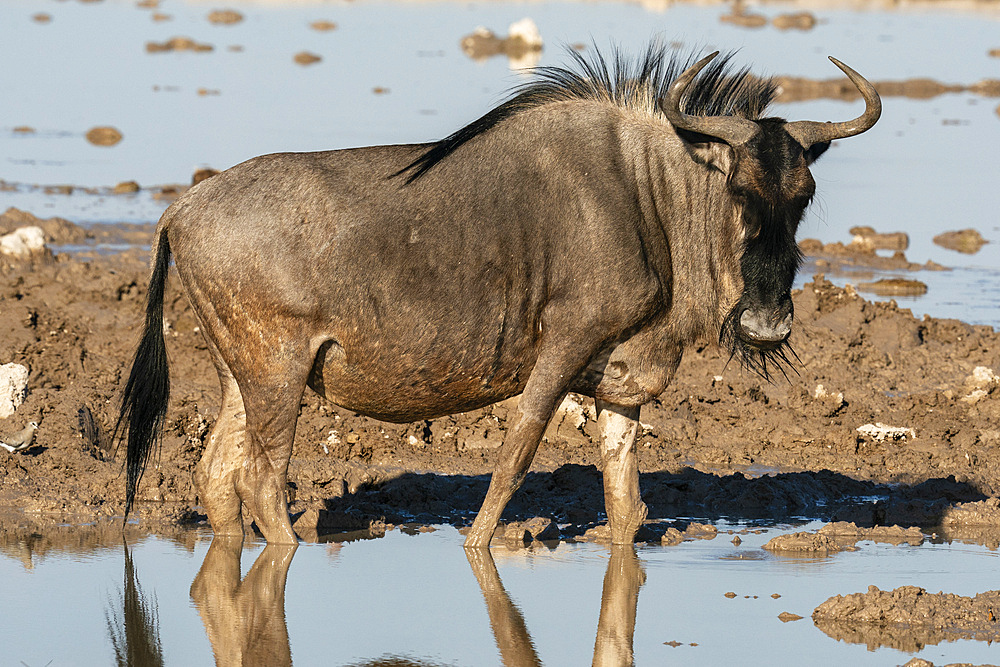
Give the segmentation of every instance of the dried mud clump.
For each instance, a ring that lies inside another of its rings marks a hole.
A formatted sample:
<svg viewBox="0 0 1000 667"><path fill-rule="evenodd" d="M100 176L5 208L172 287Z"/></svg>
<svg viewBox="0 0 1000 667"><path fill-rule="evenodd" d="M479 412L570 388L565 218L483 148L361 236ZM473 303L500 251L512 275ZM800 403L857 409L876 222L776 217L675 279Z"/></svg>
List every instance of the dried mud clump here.
<svg viewBox="0 0 1000 667"><path fill-rule="evenodd" d="M730 13L720 15L719 20L721 22L746 28L761 28L767 25L767 18L763 15L747 11L742 0L735 0Z"/></svg>
<svg viewBox="0 0 1000 667"><path fill-rule="evenodd" d="M854 226L848 232L853 236L852 243L861 246L869 247L875 250L907 250L909 245L909 235L904 232L897 232L881 233L869 226Z"/></svg>
<svg viewBox="0 0 1000 667"><path fill-rule="evenodd" d="M509 25L507 37L501 37L484 27L477 27L473 33L463 38L460 43L463 52L474 61L481 61L499 55L505 55L510 61L511 67L518 69L534 66L538 62L543 46L543 41L536 25L529 17Z"/></svg>
<svg viewBox="0 0 1000 667"><path fill-rule="evenodd" d="M988 591L971 598L943 592L932 594L917 586L904 586L891 591L883 591L871 585L867 592L832 597L815 609L812 618L817 627L833 638L850 643L866 644L869 651L885 646L908 652L916 652L925 646L961 639L970 639L991 642L1000 641L1000 626L994 614L1000 613L1000 591Z"/></svg>
<svg viewBox="0 0 1000 667"><path fill-rule="evenodd" d="M197 184L220 173L217 169L207 168L199 168L195 170L192 176L192 186Z"/></svg>
<svg viewBox="0 0 1000 667"><path fill-rule="evenodd" d="M776 536L766 543L762 548L775 552L807 553L824 555L841 551L858 551L857 542L870 541L878 543L919 545L923 542L923 533L919 528L913 527L905 529L899 526L878 526L870 528L858 527L854 522L840 522L826 524L816 532L798 532Z"/></svg>
<svg viewBox="0 0 1000 667"><path fill-rule="evenodd" d="M114 146L122 140L123 136L119 130L113 127L107 126L99 126L91 129L85 135L88 142L94 145L101 146Z"/></svg>
<svg viewBox="0 0 1000 667"><path fill-rule="evenodd" d="M320 62L322 60L321 56L306 51L302 51L294 55L293 59L296 64L306 66Z"/></svg>
<svg viewBox="0 0 1000 667"><path fill-rule="evenodd" d="M151 41L146 43L146 49L147 53L156 53L174 51L190 51L198 53L209 52L214 50L213 45L205 43L200 43L190 38L184 37L174 37L161 43Z"/></svg>
<svg viewBox="0 0 1000 667"><path fill-rule="evenodd" d="M942 95L966 92L986 97L1000 97L1000 80L987 79L971 84L946 84L927 78L914 78L901 81L878 81L873 83L881 97L900 97L923 100L931 99ZM846 78L820 80L797 77L781 76L776 78L779 88L777 101L781 103L790 103L821 99L836 99L846 101L853 101L859 99L860 95L856 87Z"/></svg>
<svg viewBox="0 0 1000 667"><path fill-rule="evenodd" d="M112 190L112 194L133 194L139 192L141 189L140 185L135 181L124 181L115 185Z"/></svg>
<svg viewBox="0 0 1000 667"><path fill-rule="evenodd" d="M805 31L810 30L816 26L817 22L815 15L807 11L789 13L776 16L773 20L774 27L780 30L786 30L793 29Z"/></svg>
<svg viewBox="0 0 1000 667"><path fill-rule="evenodd" d="M927 285L920 281L910 279L894 278L887 278L869 282L859 282L857 286L858 290L882 296L920 296L926 294L928 290Z"/></svg>
<svg viewBox="0 0 1000 667"><path fill-rule="evenodd" d="M218 25L232 25L242 22L244 17L240 12L233 10L214 10L208 14L208 21L213 24Z"/></svg>
<svg viewBox="0 0 1000 667"><path fill-rule="evenodd" d="M935 244L945 248L966 254L976 254L987 242L977 230L971 228L957 231L949 231L933 237L933 241Z"/></svg>

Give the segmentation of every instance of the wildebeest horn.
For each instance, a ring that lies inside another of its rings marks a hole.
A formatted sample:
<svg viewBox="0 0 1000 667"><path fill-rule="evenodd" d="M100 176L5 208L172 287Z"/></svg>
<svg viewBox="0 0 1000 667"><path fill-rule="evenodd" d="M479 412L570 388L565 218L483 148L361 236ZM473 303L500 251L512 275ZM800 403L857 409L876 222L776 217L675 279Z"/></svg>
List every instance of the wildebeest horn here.
<svg viewBox="0 0 1000 667"><path fill-rule="evenodd" d="M880 117L882 108L880 98L874 86L858 73L830 55L830 60L843 71L858 89L866 103L866 110L861 116L851 121L834 123L830 122L802 121L787 123L784 128L797 142L807 149L815 144L853 136L864 132L872 127Z"/></svg>
<svg viewBox="0 0 1000 667"><path fill-rule="evenodd" d="M747 119L729 116L694 116L686 114L681 110L681 99L692 80L706 65L718 55L718 50L698 62L684 72L671 84L663 108L665 115L675 128L703 134L717 138L732 146L744 144L755 136L760 130L757 124Z"/></svg>

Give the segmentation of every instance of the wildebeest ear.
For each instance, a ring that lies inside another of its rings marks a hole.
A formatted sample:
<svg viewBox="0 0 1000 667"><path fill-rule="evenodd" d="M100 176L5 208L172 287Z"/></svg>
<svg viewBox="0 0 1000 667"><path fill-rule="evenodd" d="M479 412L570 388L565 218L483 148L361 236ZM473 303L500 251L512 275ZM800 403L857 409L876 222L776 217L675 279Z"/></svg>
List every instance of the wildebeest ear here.
<svg viewBox="0 0 1000 667"><path fill-rule="evenodd" d="M728 144L704 135L687 132L677 132L682 139L685 147L694 161L718 170L727 176L731 173L735 159L733 150Z"/></svg>
<svg viewBox="0 0 1000 667"><path fill-rule="evenodd" d="M805 158L808 164L810 165L815 162L818 158L826 152L830 146L830 142L819 142L805 149Z"/></svg>

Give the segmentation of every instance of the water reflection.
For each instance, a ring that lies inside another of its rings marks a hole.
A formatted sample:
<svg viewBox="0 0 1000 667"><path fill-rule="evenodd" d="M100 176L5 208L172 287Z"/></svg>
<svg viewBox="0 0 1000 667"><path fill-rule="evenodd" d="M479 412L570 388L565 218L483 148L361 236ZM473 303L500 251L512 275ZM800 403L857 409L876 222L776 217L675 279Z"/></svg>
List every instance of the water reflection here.
<svg viewBox="0 0 1000 667"><path fill-rule="evenodd" d="M124 557L124 587L116 600L110 601L105 610L105 617L109 638L115 654L115 664L121 667L155 667L164 665L162 645L160 639L156 598L145 594L139 582L127 543L123 543Z"/></svg>
<svg viewBox="0 0 1000 667"><path fill-rule="evenodd" d="M645 575L633 545L612 545L604 580L601 607L594 649L593 666L617 667L634 665L633 638L639 590L645 581ZM541 664L521 612L506 592L490 552L486 549L468 549L466 555L484 597L493 633L505 667L529 667Z"/></svg>
<svg viewBox="0 0 1000 667"><path fill-rule="evenodd" d="M296 545L267 545L260 554L248 574L241 581L240 560L243 546L241 539L214 538L190 590L191 597L201 616L218 665L292 665L291 653L285 617L284 599L287 574L296 549ZM594 648L593 666L620 667L633 665L633 639L639 590L645 582L645 573L634 548L628 544L611 548L604 580L601 607ZM466 555L485 602L492 630L504 667L534 667L542 664L521 611L505 589L489 549L469 549ZM124 606L132 611L133 634L139 637L136 648L143 648L142 638L151 637L156 641L145 644L157 647L155 603L151 608L138 586L126 551L126 587L137 601ZM418 665L430 667L427 663L400 656L387 656L355 664L359 667ZM126 664L163 664L157 661L140 661ZM138 634L140 628L150 629L146 634Z"/></svg>
<svg viewBox="0 0 1000 667"><path fill-rule="evenodd" d="M241 539L217 537L212 541L201 568L191 586L190 595L201 616L218 665L265 665L277 667L291 665L291 655L285 616L284 599L287 574L297 546L270 544L265 547L244 579L240 578Z"/></svg>

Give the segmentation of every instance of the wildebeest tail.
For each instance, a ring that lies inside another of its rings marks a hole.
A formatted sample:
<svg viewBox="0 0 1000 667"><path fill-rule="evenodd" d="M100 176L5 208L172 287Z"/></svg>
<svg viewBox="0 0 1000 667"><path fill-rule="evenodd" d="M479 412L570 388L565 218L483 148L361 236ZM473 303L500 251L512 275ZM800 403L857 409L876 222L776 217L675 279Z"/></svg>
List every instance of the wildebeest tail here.
<svg viewBox="0 0 1000 667"><path fill-rule="evenodd" d="M127 431L126 466L127 478L125 516L127 517L134 502L138 485L150 457L154 444L158 443L167 408L169 393L168 363L163 332L163 311L164 291L170 259L170 251L165 225L161 224L154 239L151 275L147 291L146 314L144 328L122 396L120 410L114 433L114 439L117 443L125 427Z"/></svg>

